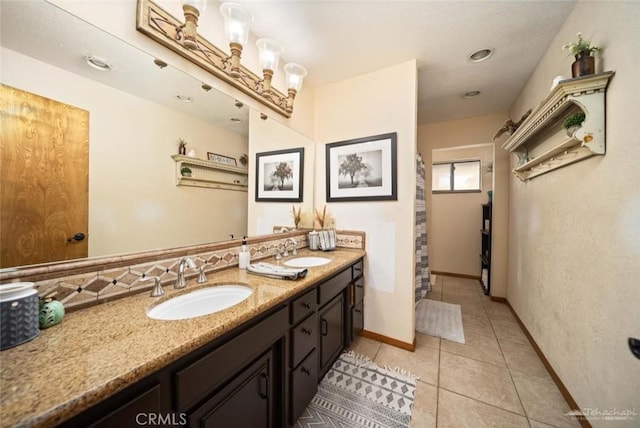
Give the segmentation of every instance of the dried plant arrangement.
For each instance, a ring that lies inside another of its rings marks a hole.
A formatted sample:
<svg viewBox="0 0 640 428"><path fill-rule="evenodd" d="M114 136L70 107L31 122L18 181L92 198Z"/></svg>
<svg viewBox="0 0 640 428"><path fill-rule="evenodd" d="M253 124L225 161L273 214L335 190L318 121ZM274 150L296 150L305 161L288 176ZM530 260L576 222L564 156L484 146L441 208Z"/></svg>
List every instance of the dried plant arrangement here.
<svg viewBox="0 0 640 428"><path fill-rule="evenodd" d="M325 225L325 222L327 218L326 205L325 205L323 209L322 214L316 209L315 212L315 219L318 223L321 229L324 229Z"/></svg>
<svg viewBox="0 0 640 428"><path fill-rule="evenodd" d="M299 206L297 211L295 205L292 205L292 214L294 222L296 229L299 225L302 219L302 215L301 210L302 212L302 206Z"/></svg>

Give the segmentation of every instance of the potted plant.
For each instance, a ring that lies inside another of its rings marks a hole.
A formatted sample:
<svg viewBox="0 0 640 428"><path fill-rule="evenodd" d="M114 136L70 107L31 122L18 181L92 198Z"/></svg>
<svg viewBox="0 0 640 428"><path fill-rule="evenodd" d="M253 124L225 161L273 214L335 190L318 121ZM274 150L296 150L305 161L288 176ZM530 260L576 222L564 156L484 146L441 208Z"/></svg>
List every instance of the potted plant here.
<svg viewBox="0 0 640 428"><path fill-rule="evenodd" d="M592 46L590 41L583 39L581 33L577 33L578 38L578 42L571 42L568 44L563 46L563 49L570 50L572 55L576 58L572 66L572 78L593 74L595 73L595 60L592 54L599 51L601 49L596 46Z"/></svg>
<svg viewBox="0 0 640 428"><path fill-rule="evenodd" d="M576 131L576 130L580 128L586 117L584 112L579 112L573 114L566 118L563 124L568 136L572 137Z"/></svg>
<svg viewBox="0 0 640 428"><path fill-rule="evenodd" d="M187 177L191 177L192 175L192 171L189 167L183 166L180 171L182 176Z"/></svg>

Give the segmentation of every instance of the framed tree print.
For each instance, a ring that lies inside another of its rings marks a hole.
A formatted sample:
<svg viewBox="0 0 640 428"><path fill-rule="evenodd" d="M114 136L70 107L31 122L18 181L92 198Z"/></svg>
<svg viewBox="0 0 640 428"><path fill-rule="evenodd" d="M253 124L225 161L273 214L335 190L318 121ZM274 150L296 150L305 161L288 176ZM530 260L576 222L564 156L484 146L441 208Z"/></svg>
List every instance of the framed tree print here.
<svg viewBox="0 0 640 428"><path fill-rule="evenodd" d="M397 186L396 181L397 169L397 133L391 133L333 143L326 145L326 202L397 200Z"/></svg>
<svg viewBox="0 0 640 428"><path fill-rule="evenodd" d="M260 153L256 153L256 189L255 202L302 202L304 163L304 148L291 149Z"/></svg>

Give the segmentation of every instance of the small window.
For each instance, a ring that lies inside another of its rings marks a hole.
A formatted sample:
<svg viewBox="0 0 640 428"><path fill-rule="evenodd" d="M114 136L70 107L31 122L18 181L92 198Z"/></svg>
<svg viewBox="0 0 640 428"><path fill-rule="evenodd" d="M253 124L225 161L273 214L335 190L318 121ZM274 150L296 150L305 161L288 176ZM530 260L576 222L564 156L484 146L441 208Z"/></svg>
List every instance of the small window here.
<svg viewBox="0 0 640 428"><path fill-rule="evenodd" d="M445 192L480 192L480 180L481 176L480 165L480 160L472 161L450 162L444 163L437 163L432 165L432 190L434 193Z"/></svg>

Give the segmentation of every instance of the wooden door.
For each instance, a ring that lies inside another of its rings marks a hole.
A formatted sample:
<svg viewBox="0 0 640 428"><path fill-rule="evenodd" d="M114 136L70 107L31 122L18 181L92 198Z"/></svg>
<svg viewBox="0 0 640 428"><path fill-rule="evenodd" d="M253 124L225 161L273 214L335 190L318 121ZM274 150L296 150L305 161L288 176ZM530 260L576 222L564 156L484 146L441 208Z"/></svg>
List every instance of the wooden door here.
<svg viewBox="0 0 640 428"><path fill-rule="evenodd" d="M88 257L88 190L89 112L84 110L5 85L0 84L0 268ZM72 239L77 234L84 234L84 239Z"/></svg>

